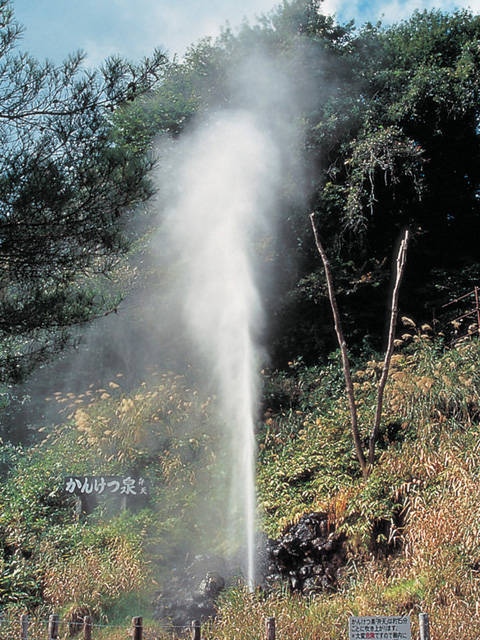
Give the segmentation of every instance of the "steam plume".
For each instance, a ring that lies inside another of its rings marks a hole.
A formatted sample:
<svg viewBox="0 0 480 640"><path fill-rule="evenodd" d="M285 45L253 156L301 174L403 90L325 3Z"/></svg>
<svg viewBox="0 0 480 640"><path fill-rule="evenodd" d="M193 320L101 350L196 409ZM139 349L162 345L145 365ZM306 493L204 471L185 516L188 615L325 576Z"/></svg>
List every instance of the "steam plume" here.
<svg viewBox="0 0 480 640"><path fill-rule="evenodd" d="M181 165L177 175L177 195L167 220L170 248L175 247L180 257L177 276L184 298L183 317L187 330L203 359L205 372L217 394L229 435L231 454L231 509L233 528L243 532L244 539L235 541L248 549L246 572L249 585L254 581L255 488L254 483L254 427L258 398L258 370L262 355L258 340L264 321L258 287L259 245L268 227L267 223L275 202L275 184L278 173L277 151L251 114L243 110L214 114L184 142Z"/></svg>

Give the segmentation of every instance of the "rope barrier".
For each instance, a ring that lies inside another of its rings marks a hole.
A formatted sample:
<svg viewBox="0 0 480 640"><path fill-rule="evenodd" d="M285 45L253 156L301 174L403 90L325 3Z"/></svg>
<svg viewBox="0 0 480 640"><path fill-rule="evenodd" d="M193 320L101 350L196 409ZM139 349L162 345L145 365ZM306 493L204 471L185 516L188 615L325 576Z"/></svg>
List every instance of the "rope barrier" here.
<svg viewBox="0 0 480 640"><path fill-rule="evenodd" d="M107 629L114 630L131 629L136 627L141 628L145 628L144 622L136 623L114 624L106 622L96 621L92 620L87 622L83 619L73 620L69 618L56 618L55 623L58 628L63 627L75 626L81 633L81 629L86 623L92 629L102 630ZM24 614L19 617L6 616L4 615L0 616L0 630L10 627L13 628L18 627L23 629L24 631L21 637L25 637L25 631L27 627L44 627L47 631L52 622L51 617L47 618L38 618ZM155 630L170 631L186 630L190 628L192 624L176 625L159 621L155 621L151 625L146 626L153 626ZM27 637L32 640L30 633Z"/></svg>
<svg viewBox="0 0 480 640"><path fill-rule="evenodd" d="M72 623L68 618L60 619L53 613L47 620L30 617L25 614L16 619L0 615L0 630L5 638L3 627L7 624L11 628L7 631L9 639L16 637L22 640L45 640L45 636L36 638L36 629L33 635L29 632L28 623L32 622L35 626L42 625L47 625L48 631L48 640L58 640L63 637L60 633L61 626ZM74 635L85 640L92 640L92 629L111 629L122 630L134 640L142 640L142 635L145 630L142 617L133 617L129 625L124 625L94 622L90 616L86 616L76 624L79 633ZM156 632L162 631L171 632L175 630L190 631L192 640L201 640L201 621L193 620L189 625L177 625L161 623L147 626L149 639ZM430 634L429 617L427 613L419 613L419 620L420 640L430 640ZM276 626L274 617L266 617L265 621L264 640L276 640ZM349 617L349 637L352 638L350 626L353 620L361 629L364 621L371 623L372 617ZM401 637L392 628L392 621L395 617L389 618L388 631L382 632L382 637L387 639ZM408 628L410 628L410 616L403 616L396 624L404 624L408 618ZM383 616L373 616L378 620L378 624L382 623ZM16 624L20 631L19 635L13 631ZM307 636L306 640L310 640Z"/></svg>

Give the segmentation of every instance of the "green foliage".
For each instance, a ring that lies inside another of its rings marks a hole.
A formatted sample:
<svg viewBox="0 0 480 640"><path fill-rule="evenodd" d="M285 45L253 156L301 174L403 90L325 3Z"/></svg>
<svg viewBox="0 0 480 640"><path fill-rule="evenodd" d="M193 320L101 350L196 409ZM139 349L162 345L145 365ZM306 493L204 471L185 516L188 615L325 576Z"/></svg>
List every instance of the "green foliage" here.
<svg viewBox="0 0 480 640"><path fill-rule="evenodd" d="M260 443L260 461L257 476L264 525L269 535L277 536L284 527L308 510L320 510L326 505L337 486L349 487L359 475L348 426L348 410L343 396L344 386L339 359L332 358L331 363L324 368L303 366L301 362L292 362L290 374L278 372L271 377L272 388L268 387L267 408Z"/></svg>
<svg viewBox="0 0 480 640"><path fill-rule="evenodd" d="M388 395L388 403L390 412L416 429L422 437L435 438L443 432L443 425L447 424L453 429L476 423L479 417L480 395L480 379L477 365L479 354L479 345L477 340L466 339L460 342L453 348L446 349L442 342L431 341L428 335L422 338L415 334L414 345L411 351L397 357L394 362Z"/></svg>
<svg viewBox="0 0 480 640"><path fill-rule="evenodd" d="M479 420L475 373L480 342L470 339L448 349L414 332L393 358L382 435L385 443L378 463L367 478L360 477L349 437L348 416L338 355L333 354L326 367L306 367L301 360L292 361L288 371L265 372L265 416L259 428L258 501L265 530L271 537L308 510L326 510L331 524L348 536L352 561L344 570L337 593L309 600L278 593L268 597L232 589L222 596L219 620L204 628L205 637L225 638L237 624L248 635L263 627L264 616L276 616L277 628L290 636L340 637L349 614L404 614L417 607L449 620L445 637L461 624L455 606L474 615L478 592L475 567L480 553L478 522L470 517L478 502ZM4 469L10 468L2 486L0 528L4 554L1 588L4 602L33 608L45 602L63 612L81 605L109 620L126 620L128 607L143 605L158 576L153 568L168 559L182 543L186 528L190 532L200 514L190 512L196 487L203 474L215 473L214 442L203 437L202 420L214 412L212 400L201 396L179 376L163 373L130 394L121 389L121 379L89 396L55 397L72 412L68 423L48 432L44 441L29 450L3 445ZM72 501L61 496L59 460L68 455L72 471L90 473L97 453L107 471L139 470L162 483L153 490L157 508L105 517L100 509L82 521L74 518ZM373 359L358 363L354 376L362 424L371 420L376 380L381 363Z"/></svg>
<svg viewBox="0 0 480 640"><path fill-rule="evenodd" d="M444 441L447 433L454 440L461 433L468 451L479 421L477 367L479 343L475 340L463 341L450 350L426 336L412 338L405 334L406 352L393 355L391 375L387 387L379 441L380 461L364 481L360 482L348 429L348 413L338 359L327 368L305 367L300 363L292 363L291 373L276 373L271 379L272 387L266 387L268 402L260 437L259 491L266 530L274 536L307 510L325 510L331 514L331 519L363 549L401 546L406 497L419 487L412 458L417 447L432 446ZM361 430L365 440L374 418L377 385L382 362L370 359L362 368L357 368L353 375Z"/></svg>
<svg viewBox="0 0 480 640"><path fill-rule="evenodd" d="M366 479L349 474L348 458L342 448L342 434L326 430L326 424L339 424L346 413L340 396L330 404L321 401L316 414L312 406L309 426L301 426L306 414L301 411L302 401L298 399L298 387L292 385L297 413L269 412L270 429L281 419L289 420L291 428L276 429L277 437L284 434L277 444L272 433L270 446L262 449L259 473L262 504L267 511L265 525L270 534L274 535L308 509L326 510L332 524L347 535L351 551L352 565L346 568L337 594L311 602L309 611L300 611L300 604L290 597L286 606L298 607L292 617L305 636L311 624L315 625L314 637L342 637L334 620L329 620L332 610L345 624L349 615L402 615L417 611L429 611L432 630L442 639L466 633L461 618L477 619L479 536L478 521L472 517L478 502L479 437L478 384L475 375L479 344L477 339L465 339L452 348L432 341L428 327L417 328L410 320L411 333L403 336L402 352L394 355L392 374L388 384L383 429L384 447L378 463ZM362 421L368 419L375 399L373 392L381 363L371 359L355 371L354 376ZM292 380L309 380L312 371L298 367ZM250 605L245 602L236 602L236 611L246 611ZM266 607L275 612L277 604L267 600ZM305 500L305 493L313 488L311 503ZM316 384L321 387L321 373L316 370ZM289 388L281 375L281 388ZM316 610L321 622L314 622ZM328 444L322 448L324 436Z"/></svg>
<svg viewBox="0 0 480 640"><path fill-rule="evenodd" d="M284 2L253 25L245 23L235 32L228 28L216 40L207 38L191 46L183 60L164 64L161 84L152 94L115 114L117 143L137 154L150 150L160 134L159 162L168 162L170 140L164 137L181 135L195 116L217 109L240 108L257 93L253 77L240 97L237 86L249 60L260 66L264 59L284 79L296 100L289 108L288 119L304 141L301 157L307 206L292 197L293 186L299 182L298 167L285 165L280 199L282 249L274 251L273 260L285 288L269 302L276 319L276 342L271 348L275 366L285 367L288 361L300 354L311 363L323 359L334 348L330 323L325 321L325 290L308 220L308 211L316 210L319 229L336 274L340 306L345 309L345 332L354 351L368 333L375 349L380 350L391 261L401 228L411 226L412 234L401 298L411 315L431 320L431 308L442 304L450 293L440 286L436 274L442 269L442 282L467 281L474 285L476 245L480 222L477 196L480 178L478 156L478 18L465 10L448 14L437 11L415 12L409 19L389 27L366 25L357 31L352 24L340 25L332 17L323 15L321 3L314 0ZM273 92L269 109L273 133L281 120ZM291 148L292 158L299 151Z"/></svg>
<svg viewBox="0 0 480 640"><path fill-rule="evenodd" d="M273 595L267 598L259 592L250 595L243 590L234 588L225 594L221 602L221 614L208 630L206 637L226 639L232 636L232 630L235 630L235 637L241 640L261 636L265 628L266 617L274 617L277 633L294 640L301 640L301 638L317 638L324 640L344 638L348 625L344 614L349 604L347 599L334 599L328 596L311 599L294 596Z"/></svg>
<svg viewBox="0 0 480 640"><path fill-rule="evenodd" d="M42 598L57 610L74 604L88 607L93 611L107 615L112 607L119 601L152 588L152 579L148 560L143 549L147 532L152 531L155 523L153 513L143 512L135 515L121 513L106 523L91 523L88 527L77 524L63 536L63 547L53 535L42 541L42 552L48 560L44 565L42 580Z"/></svg>
<svg viewBox="0 0 480 640"><path fill-rule="evenodd" d="M353 262L355 275L363 269L362 279L369 291L368 304L360 290L348 299L340 300L355 317L355 325L347 326L348 334L355 341L366 331L380 335L380 309L387 292L383 285L399 229L409 224L415 233L407 261L407 271L401 298L417 316L430 320L429 307L441 304L436 274L441 268L443 277L454 280L471 267L475 250L469 238L480 222L475 192L478 188L478 78L478 65L472 57L478 35L479 19L465 11L449 15L436 11L416 13L408 20L388 28L366 25L345 49L353 72L344 91L332 96L310 121L313 154L321 154L326 145L329 150L328 158L320 158L318 192L312 197L321 222L320 232L335 264ZM368 283L366 260L382 266ZM412 303L412 299L424 300L421 307Z"/></svg>
<svg viewBox="0 0 480 640"><path fill-rule="evenodd" d="M99 276L111 273L118 254L125 250L127 237L124 231L132 207L147 198L151 192L145 174L152 164L125 148L121 149L112 138L111 111L150 90L157 82L165 57L159 51L136 66L117 58L107 59L100 70L85 70L82 55L72 55L57 67L50 62L41 63L17 48L21 29L14 21L10 2L0 0L0 98L1 102L0 219L1 306L0 313L0 380L17 380L66 343L67 328L85 321L116 306ZM96 278L100 280L100 294L94 283Z"/></svg>
<svg viewBox="0 0 480 640"><path fill-rule="evenodd" d="M61 500L59 491L61 480L57 469L50 467L49 461L40 459L31 453L17 450L13 456L9 445L2 447L4 465L12 470L3 485L1 496L0 528L3 550L3 562L1 583L2 601L23 603L28 606L41 604L42 599L40 585L43 558L39 548L39 539L48 534L50 528L63 527L68 520L66 516L65 502Z"/></svg>
<svg viewBox="0 0 480 640"><path fill-rule="evenodd" d="M422 152L418 144L412 140L406 139L402 131L395 127L388 127L362 133L352 144L353 152L348 162L350 171L346 186L347 193L346 200L345 223L346 227L354 232L363 232L368 224L368 216L372 215L377 199L375 187L377 173L382 175L384 185L391 184L394 189L404 178L412 181L419 198L421 196Z"/></svg>
<svg viewBox="0 0 480 640"><path fill-rule="evenodd" d="M184 554L195 531L197 550L212 552L217 549L227 515L224 508L226 496L217 503L202 487L211 486L212 476L227 493L229 483L221 483L226 467L219 452L219 429L212 399L189 385L184 377L170 372L161 372L131 392L121 389L122 377L118 376L105 387L79 394L55 394L51 399L65 408L66 423L42 430L42 439L28 449L2 446L5 479L0 494L0 539L5 554L1 587L4 601L34 607L44 602L56 607L85 606L103 615L120 608L122 600L137 591L148 593L163 570L182 549ZM66 475L111 475L115 474L141 476L149 481L149 499L143 510L133 513L102 503L87 517L78 514L75 498L63 491ZM211 519L216 523L212 532Z"/></svg>

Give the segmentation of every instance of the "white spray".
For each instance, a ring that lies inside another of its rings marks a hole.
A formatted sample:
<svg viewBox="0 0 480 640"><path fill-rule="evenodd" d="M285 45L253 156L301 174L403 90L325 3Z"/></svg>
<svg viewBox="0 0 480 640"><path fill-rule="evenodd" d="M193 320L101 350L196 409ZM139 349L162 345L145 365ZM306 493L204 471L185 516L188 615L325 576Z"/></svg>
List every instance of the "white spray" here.
<svg viewBox="0 0 480 640"><path fill-rule="evenodd" d="M229 432L231 454L230 485L231 504L230 521L237 533L243 531L241 547L246 549L247 565L244 569L248 586L252 588L255 578L255 449L254 426L257 412L259 383L258 374L262 354L258 344L258 336L265 322L258 288L258 266L261 261L261 245L269 233L267 221L271 220L275 207L275 196L279 172L277 151L252 115L244 111L217 113L184 142L186 153L175 177L177 196L169 217L170 241L179 253L184 292L184 320L204 358L205 372L216 391Z"/></svg>

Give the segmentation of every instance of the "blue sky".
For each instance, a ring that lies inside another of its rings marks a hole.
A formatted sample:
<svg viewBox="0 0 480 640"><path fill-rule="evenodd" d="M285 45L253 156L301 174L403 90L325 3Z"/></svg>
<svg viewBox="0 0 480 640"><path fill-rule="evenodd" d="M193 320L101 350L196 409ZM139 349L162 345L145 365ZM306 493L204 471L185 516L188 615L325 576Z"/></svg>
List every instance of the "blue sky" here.
<svg viewBox="0 0 480 640"><path fill-rule="evenodd" d="M235 30L245 18L250 22L255 22L258 16L267 13L280 3L272 0L159 0L11 0L16 18L26 29L20 47L41 59L48 57L56 62L61 62L67 55L80 49L87 53L89 62L94 65L99 64L109 55L120 54L133 60L149 55L155 47L160 47L172 55L176 53L182 55L188 46L204 36L214 36L228 23ZM342 23L354 18L357 25L380 19L387 23L407 18L415 10L438 8L447 11L462 7L471 9L475 13L480 12L480 0L323 0L324 13L334 13Z"/></svg>

